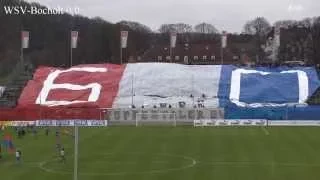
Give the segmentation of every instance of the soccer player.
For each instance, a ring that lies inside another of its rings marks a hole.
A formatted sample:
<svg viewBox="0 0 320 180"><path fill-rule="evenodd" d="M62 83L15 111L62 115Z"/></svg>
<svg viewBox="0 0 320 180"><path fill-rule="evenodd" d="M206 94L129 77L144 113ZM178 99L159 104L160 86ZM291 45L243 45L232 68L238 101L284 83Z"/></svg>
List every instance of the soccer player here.
<svg viewBox="0 0 320 180"><path fill-rule="evenodd" d="M49 134L49 128L47 127L46 126L45 131L46 136L50 135Z"/></svg>
<svg viewBox="0 0 320 180"><path fill-rule="evenodd" d="M65 163L66 161L64 148L61 148L60 155L61 162Z"/></svg>
<svg viewBox="0 0 320 180"><path fill-rule="evenodd" d="M12 137L10 133L6 133L4 137L4 144L3 142L4 146L4 150L5 149L10 153L14 153L15 149L12 141Z"/></svg>
<svg viewBox="0 0 320 180"><path fill-rule="evenodd" d="M32 130L31 128L33 136L35 136L36 138L37 130L35 126L31 126Z"/></svg>
<svg viewBox="0 0 320 180"><path fill-rule="evenodd" d="M61 142L60 133L60 129L57 128L56 131L56 147L58 153L61 149Z"/></svg>
<svg viewBox="0 0 320 180"><path fill-rule="evenodd" d="M16 154L15 152L17 164L18 163L22 162L21 161L21 155L22 155L21 151L17 149Z"/></svg>
<svg viewBox="0 0 320 180"><path fill-rule="evenodd" d="M1 143L0 146L0 161L2 158L2 154Z"/></svg>
<svg viewBox="0 0 320 180"><path fill-rule="evenodd" d="M17 130L18 138L21 138L22 136L22 127L17 127Z"/></svg>
<svg viewBox="0 0 320 180"><path fill-rule="evenodd" d="M56 128L56 137L59 137L60 135L60 129Z"/></svg>

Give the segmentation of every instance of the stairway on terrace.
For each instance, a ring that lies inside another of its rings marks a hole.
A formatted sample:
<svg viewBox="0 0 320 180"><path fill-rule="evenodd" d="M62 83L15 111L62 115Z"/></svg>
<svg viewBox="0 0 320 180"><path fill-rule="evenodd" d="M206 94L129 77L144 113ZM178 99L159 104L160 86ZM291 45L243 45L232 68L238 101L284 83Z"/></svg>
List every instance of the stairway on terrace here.
<svg viewBox="0 0 320 180"><path fill-rule="evenodd" d="M311 105L320 105L320 88L318 88L315 92L307 101L308 104ZM320 69L318 68L315 69L317 70L319 79L320 79Z"/></svg>
<svg viewBox="0 0 320 180"><path fill-rule="evenodd" d="M320 105L320 88L318 88L314 94L308 99L307 103L310 105Z"/></svg>
<svg viewBox="0 0 320 180"><path fill-rule="evenodd" d="M16 106L21 93L26 85L28 81L32 79L34 71L35 70L32 64L27 62L19 62L16 66L12 73L10 74L7 82L5 85L6 88L4 92L2 97L0 99L0 108L12 108Z"/></svg>

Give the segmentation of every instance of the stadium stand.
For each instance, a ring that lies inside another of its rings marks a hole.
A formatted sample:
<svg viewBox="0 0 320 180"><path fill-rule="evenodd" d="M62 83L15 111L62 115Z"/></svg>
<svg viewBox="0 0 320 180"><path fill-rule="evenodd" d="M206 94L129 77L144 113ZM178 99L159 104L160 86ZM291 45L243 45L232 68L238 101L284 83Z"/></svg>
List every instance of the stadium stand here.
<svg viewBox="0 0 320 180"><path fill-rule="evenodd" d="M312 94L312 97L311 95L307 102L309 105L320 105L320 88L319 88L313 93L315 94ZM316 67L316 68L318 75L319 80L320 78L320 66L319 63Z"/></svg>
<svg viewBox="0 0 320 180"><path fill-rule="evenodd" d="M136 63L124 65L106 64L83 65L75 66L69 69L64 69L49 67L38 67L31 81L33 69L27 65L23 65L19 72L8 84L2 100L2 107L14 107L18 103L17 109L0 111L0 116L16 119L18 115L24 118L34 119L39 115L40 107L42 117L62 119L66 118L70 119L74 118L99 119L99 109L122 109L136 107L142 107L146 109L161 109L161 104L165 103L170 105L172 109L188 108L215 109L220 108L225 110L225 118L230 119L277 119L282 120L290 118L304 117L306 119L320 118L317 112L318 107L311 107L306 104L311 95L315 95L316 90L320 88L320 83L315 67L289 67L285 66L273 67L256 67L252 68L229 65L208 65L204 66L198 65L185 65L165 63ZM298 114L306 110L311 113Z"/></svg>
<svg viewBox="0 0 320 180"><path fill-rule="evenodd" d="M307 103L311 105L319 105L320 103L320 88L318 88L314 94L308 99Z"/></svg>
<svg viewBox="0 0 320 180"><path fill-rule="evenodd" d="M12 73L10 74L6 86L5 84L6 88L3 92L1 97L0 98L0 108L9 107L15 107L22 91L28 81L32 79L34 70L33 64L26 62L23 63L19 62L16 66Z"/></svg>

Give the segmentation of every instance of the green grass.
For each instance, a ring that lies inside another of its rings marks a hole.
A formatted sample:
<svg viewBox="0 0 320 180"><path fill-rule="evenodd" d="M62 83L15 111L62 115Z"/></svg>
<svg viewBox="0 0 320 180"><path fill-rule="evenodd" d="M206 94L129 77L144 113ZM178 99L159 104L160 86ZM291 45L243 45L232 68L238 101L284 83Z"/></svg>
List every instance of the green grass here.
<svg viewBox="0 0 320 180"><path fill-rule="evenodd" d="M268 128L266 132L261 128L226 128L158 127L111 127L107 128L81 128L80 135L79 180L183 180L315 180L320 180L320 128L289 127L283 128L278 127ZM41 130L36 139L30 135L20 140L14 139L16 146L22 149L24 163L15 165L13 155L5 155L4 159L0 160L0 180L71 180L73 169L73 138L65 136L63 140L67 155L67 163L63 164L55 160L55 137L53 133L47 138Z"/></svg>

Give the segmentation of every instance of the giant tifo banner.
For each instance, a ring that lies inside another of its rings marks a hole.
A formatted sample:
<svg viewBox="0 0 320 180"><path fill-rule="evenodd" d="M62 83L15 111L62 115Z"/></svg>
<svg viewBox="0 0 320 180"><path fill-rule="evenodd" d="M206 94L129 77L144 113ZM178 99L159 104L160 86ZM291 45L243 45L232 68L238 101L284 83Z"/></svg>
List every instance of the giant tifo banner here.
<svg viewBox="0 0 320 180"><path fill-rule="evenodd" d="M241 107L257 108L262 107L282 107L288 104L304 104L320 85L316 70L312 67L304 67L290 68L286 67L270 68L241 68L230 65L208 65L204 66L198 65L186 65L163 63L138 63L134 64L120 65L107 64L81 65L66 69L61 69L49 67L39 67L35 73L33 80L29 81L22 93L16 109L21 118L38 119L39 115L46 119L96 119L100 116L99 108L127 108L133 104L138 108L143 106L147 109L165 103L175 108L179 108L179 102L184 102L186 108L190 108L200 103L206 108L223 108L231 104ZM17 115L11 112L14 110L0 110L0 116L9 119L16 119Z"/></svg>

